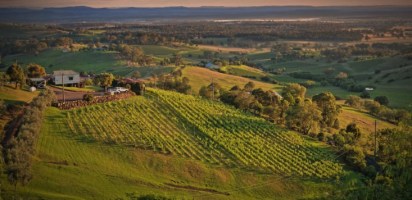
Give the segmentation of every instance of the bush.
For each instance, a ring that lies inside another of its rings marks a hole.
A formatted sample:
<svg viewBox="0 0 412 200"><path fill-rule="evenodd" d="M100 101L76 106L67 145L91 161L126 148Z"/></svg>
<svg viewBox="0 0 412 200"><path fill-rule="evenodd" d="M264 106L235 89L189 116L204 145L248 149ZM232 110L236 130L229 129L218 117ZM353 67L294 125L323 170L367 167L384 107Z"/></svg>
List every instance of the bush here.
<svg viewBox="0 0 412 200"><path fill-rule="evenodd" d="M345 145L344 147L344 151L346 152L345 156L345 160L349 163L348 164L359 170L361 170L365 169L366 165L365 155L360 147L350 146L352 145Z"/></svg>
<svg viewBox="0 0 412 200"><path fill-rule="evenodd" d="M374 98L374 101L380 102L378 103L385 106L389 105L389 99L385 96L378 96Z"/></svg>
<svg viewBox="0 0 412 200"><path fill-rule="evenodd" d="M366 91L363 91L360 95L361 98L370 98L370 93Z"/></svg>
<svg viewBox="0 0 412 200"><path fill-rule="evenodd" d="M94 95L92 94L84 94L83 96L83 100L89 102L93 101L94 97Z"/></svg>

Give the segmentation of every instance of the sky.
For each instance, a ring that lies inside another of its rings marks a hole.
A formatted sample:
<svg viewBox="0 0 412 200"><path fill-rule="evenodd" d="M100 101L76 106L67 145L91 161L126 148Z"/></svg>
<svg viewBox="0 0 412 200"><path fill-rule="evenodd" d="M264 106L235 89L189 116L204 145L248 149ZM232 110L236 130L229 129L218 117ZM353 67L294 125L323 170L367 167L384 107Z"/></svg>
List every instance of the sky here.
<svg viewBox="0 0 412 200"><path fill-rule="evenodd" d="M364 5L412 5L412 0L202 0L130 0L0 0L0 7L33 7L31 8L51 7L86 6L95 7L158 7L181 6L191 7L208 6L225 6L229 7L250 6L274 6L297 5L324 6L333 6Z"/></svg>

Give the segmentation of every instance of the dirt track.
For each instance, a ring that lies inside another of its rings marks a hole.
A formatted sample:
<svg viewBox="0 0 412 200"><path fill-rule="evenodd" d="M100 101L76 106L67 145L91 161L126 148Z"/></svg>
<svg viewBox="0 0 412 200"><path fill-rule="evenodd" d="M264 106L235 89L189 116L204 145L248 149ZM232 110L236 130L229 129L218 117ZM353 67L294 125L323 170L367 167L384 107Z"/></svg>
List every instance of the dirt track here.
<svg viewBox="0 0 412 200"><path fill-rule="evenodd" d="M105 94L102 92L77 92L69 91L65 90L64 92L65 100L68 101L79 100L83 99L83 95L86 94L92 94L95 96L102 96ZM56 97L58 101L62 101L63 99L63 93L62 89L49 86L50 89L55 92Z"/></svg>

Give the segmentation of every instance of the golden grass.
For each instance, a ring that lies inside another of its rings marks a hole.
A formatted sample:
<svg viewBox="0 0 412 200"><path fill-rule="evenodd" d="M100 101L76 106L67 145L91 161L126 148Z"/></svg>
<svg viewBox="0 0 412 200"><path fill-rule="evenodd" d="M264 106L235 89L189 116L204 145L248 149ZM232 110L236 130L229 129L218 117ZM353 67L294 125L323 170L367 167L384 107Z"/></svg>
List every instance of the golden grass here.
<svg viewBox="0 0 412 200"><path fill-rule="evenodd" d="M362 133L369 134L374 132L374 127L375 119L377 122L377 130L381 129L390 128L394 128L397 126L395 125L385 121L380 120L373 116L363 111L352 108L344 105L341 114L339 115L339 119L341 127L345 127L349 124L353 122L357 124L360 129L361 129Z"/></svg>
<svg viewBox="0 0 412 200"><path fill-rule="evenodd" d="M5 101L7 103L27 103L31 101L31 100L39 94L39 91L31 92L30 92L25 89L14 89L14 86L13 86L5 85L7 86L0 87L0 99Z"/></svg>
<svg viewBox="0 0 412 200"><path fill-rule="evenodd" d="M255 82L255 88L261 88L264 90L279 90L280 86L275 84L265 83L246 78L232 75L226 74L221 73L204 68L198 67L186 67L183 71L183 76L188 77L190 81L190 85L192 86L192 90L194 94L197 94L202 86L208 86L212 81L219 83L223 88L228 90L232 87L236 85L242 87L250 81Z"/></svg>

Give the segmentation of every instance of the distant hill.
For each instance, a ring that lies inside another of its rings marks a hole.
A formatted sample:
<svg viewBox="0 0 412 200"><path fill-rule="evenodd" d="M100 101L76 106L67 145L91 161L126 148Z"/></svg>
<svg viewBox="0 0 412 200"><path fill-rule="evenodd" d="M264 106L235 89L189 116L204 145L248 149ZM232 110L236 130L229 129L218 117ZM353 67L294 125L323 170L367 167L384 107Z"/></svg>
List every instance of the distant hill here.
<svg viewBox="0 0 412 200"><path fill-rule="evenodd" d="M48 8L39 9L17 8L0 8L0 22L39 23L64 23L87 22L131 22L154 21L181 20L189 21L198 20L237 19L271 19L275 18L279 19L288 18L365 18L375 19L379 17L385 18L389 17L396 18L412 17L412 6L366 6L324 7L298 6L289 6L247 7L198 7L194 8L182 7L146 8L93 8L80 6L80 7Z"/></svg>

